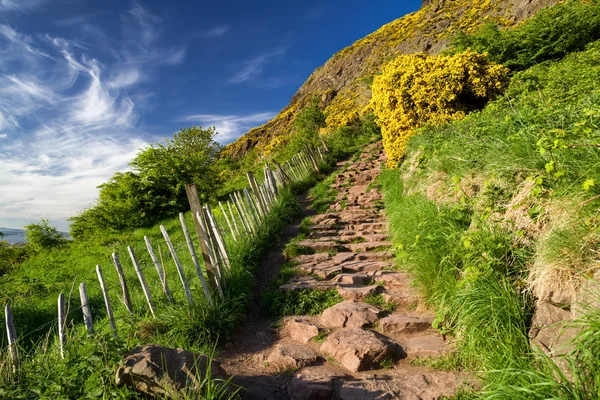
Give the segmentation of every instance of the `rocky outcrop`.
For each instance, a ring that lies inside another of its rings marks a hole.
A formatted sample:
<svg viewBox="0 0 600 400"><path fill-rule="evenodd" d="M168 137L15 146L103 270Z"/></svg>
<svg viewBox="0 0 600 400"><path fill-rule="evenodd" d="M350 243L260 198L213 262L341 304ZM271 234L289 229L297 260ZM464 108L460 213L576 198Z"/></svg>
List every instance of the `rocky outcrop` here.
<svg viewBox="0 0 600 400"><path fill-rule="evenodd" d="M182 349L173 349L151 344L137 347L126 354L121 365L116 372L115 382L119 386L128 386L140 393L150 396L161 397L188 387L198 387L209 371L211 377L224 379L228 377L217 361L211 361L206 355L195 354Z"/></svg>
<svg viewBox="0 0 600 400"><path fill-rule="evenodd" d="M495 20L504 25L514 24L528 18L543 7L557 3L561 0L507 0L490 2L475 2L464 0L426 0L418 11L391 22L371 34L338 52L321 67L317 68L295 94L288 105L274 118L262 126L253 129L225 148L224 154L238 160L251 149L255 147L263 148L272 142L275 137L289 134L293 129L293 122L297 112L303 108L314 94L318 96L330 115L334 115L352 110L357 111L369 101L371 95L369 85L365 83L365 79L379 72L383 64L393 56L422 52L437 54L446 48L452 36L460 29L467 30L480 25L487 20Z"/></svg>

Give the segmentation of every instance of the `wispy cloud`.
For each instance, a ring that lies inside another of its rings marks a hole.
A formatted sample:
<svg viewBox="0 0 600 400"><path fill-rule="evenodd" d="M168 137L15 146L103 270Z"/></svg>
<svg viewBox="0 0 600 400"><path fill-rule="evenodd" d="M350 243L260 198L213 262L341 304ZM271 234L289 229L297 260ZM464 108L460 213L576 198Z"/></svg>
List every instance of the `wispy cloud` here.
<svg viewBox="0 0 600 400"><path fill-rule="evenodd" d="M229 31L229 26L225 25L219 25L207 31L204 35L210 37L214 37L214 38L223 36L224 35Z"/></svg>
<svg viewBox="0 0 600 400"><path fill-rule="evenodd" d="M162 20L136 3L121 20L123 41L104 33L105 38L111 38L110 47L103 52L91 54L90 47L79 40L51 36L41 32L33 36L25 35L13 26L0 24L0 159L2 163L0 177L3 193L0 199L0 225L10 217L15 221L34 221L47 216L64 227L66 219L93 202L97 194L97 186L107 180L114 172L126 169L139 148L148 145L137 126L138 116L137 108L146 91L138 86L151 77L160 66L177 65L185 59L186 48L181 46L165 48L159 45ZM9 2L0 0L3 7ZM104 59L98 58L100 54L106 55Z"/></svg>
<svg viewBox="0 0 600 400"><path fill-rule="evenodd" d="M26 11L33 8L37 7L43 3L47 2L49 0L0 0L0 12L5 11Z"/></svg>
<svg viewBox="0 0 600 400"><path fill-rule="evenodd" d="M265 53L259 55L242 63L239 70L230 78L229 83L234 84L238 84L255 78L261 75L266 67L273 61L282 58L286 50L284 47L278 47L272 51Z"/></svg>
<svg viewBox="0 0 600 400"><path fill-rule="evenodd" d="M222 144L227 144L238 138L252 128L266 122L274 117L277 114L273 112L261 112L257 113L244 115L231 115L203 114L189 115L181 118L182 121L191 122L207 127L215 127L218 133L216 140Z"/></svg>

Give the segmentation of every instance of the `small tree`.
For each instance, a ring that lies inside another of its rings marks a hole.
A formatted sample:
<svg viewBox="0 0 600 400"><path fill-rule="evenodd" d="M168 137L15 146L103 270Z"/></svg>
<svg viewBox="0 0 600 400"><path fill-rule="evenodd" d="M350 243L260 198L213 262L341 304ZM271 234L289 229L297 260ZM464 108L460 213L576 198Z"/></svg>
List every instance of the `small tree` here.
<svg viewBox="0 0 600 400"><path fill-rule="evenodd" d="M319 105L320 102L318 97L313 96L310 100L308 105L303 108L296 117L294 123L298 131L299 136L310 142L313 142L319 139L327 151L327 146L319 133L320 128L325 127L326 115L321 109Z"/></svg>
<svg viewBox="0 0 600 400"><path fill-rule="evenodd" d="M56 228L49 225L49 220L42 218L40 224L31 224L24 227L25 231L25 236L32 249L37 250L48 249L61 246L67 243L67 239Z"/></svg>

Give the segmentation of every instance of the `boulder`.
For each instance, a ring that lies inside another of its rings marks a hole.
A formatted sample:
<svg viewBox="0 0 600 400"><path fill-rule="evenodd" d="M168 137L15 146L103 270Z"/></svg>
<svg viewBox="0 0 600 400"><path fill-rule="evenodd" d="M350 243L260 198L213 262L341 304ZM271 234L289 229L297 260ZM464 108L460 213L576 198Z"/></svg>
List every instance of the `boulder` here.
<svg viewBox="0 0 600 400"><path fill-rule="evenodd" d="M402 334L409 334L424 331L430 328L434 318L426 316L414 316L403 314L393 314L380 320L379 323L381 330L384 334L391 334L395 335Z"/></svg>
<svg viewBox="0 0 600 400"><path fill-rule="evenodd" d="M299 369L314 363L318 358L317 353L309 347L297 344L276 344L266 360L269 365L269 369L279 371Z"/></svg>
<svg viewBox="0 0 600 400"><path fill-rule="evenodd" d="M306 344L314 337L319 334L319 329L317 325L313 324L309 318L303 317L290 317L285 320L284 325L284 333L288 335L294 341Z"/></svg>
<svg viewBox="0 0 600 400"><path fill-rule="evenodd" d="M297 400L328 400L332 398L333 394L333 386L331 378L328 375L316 374L309 371L304 371L297 374L293 377L288 385L288 392L290 399Z"/></svg>
<svg viewBox="0 0 600 400"><path fill-rule="evenodd" d="M388 339L371 331L364 330L359 328L343 328L334 332L325 340L320 349L322 353L335 359L344 367L354 372L367 370L377 366L377 364L387 358L393 356L398 347Z"/></svg>
<svg viewBox="0 0 600 400"><path fill-rule="evenodd" d="M323 311L321 318L322 323L327 327L333 328L342 327L363 327L377 321L379 317L380 311L377 307L362 302L350 301L344 301L333 306Z"/></svg>
<svg viewBox="0 0 600 400"><path fill-rule="evenodd" d="M208 356L192 353L182 349L172 349L150 344L136 347L125 355L121 366L117 369L115 381L118 386L126 385L145 395L160 397L172 392L181 390L189 386L198 387L200 382L205 378L208 368L212 377L223 379L227 379L226 373L215 360L211 362Z"/></svg>
<svg viewBox="0 0 600 400"><path fill-rule="evenodd" d="M439 334L429 334L422 336L412 336L408 337L402 341L402 345L408 356L412 358L415 357L436 357L448 354L452 351L449 346Z"/></svg>

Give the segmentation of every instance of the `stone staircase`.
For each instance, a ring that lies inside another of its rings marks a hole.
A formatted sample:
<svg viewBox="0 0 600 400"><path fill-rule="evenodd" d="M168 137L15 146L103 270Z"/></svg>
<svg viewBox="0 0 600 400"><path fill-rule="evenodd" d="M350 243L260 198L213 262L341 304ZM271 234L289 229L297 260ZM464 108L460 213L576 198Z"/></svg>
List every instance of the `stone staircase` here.
<svg viewBox="0 0 600 400"><path fill-rule="evenodd" d="M451 346L439 332L432 328L433 315L417 309L419 301L418 293L411 285L411 274L397 269L382 207L382 195L370 185L377 177L385 160L380 143L367 147L358 161L339 164L341 170L331 188L337 191L337 200L326 213L313 217L310 236L297 244L311 248L315 253L294 258L302 275L296 276L279 288L283 291L304 290L336 290L346 300L325 310L320 317L294 316L285 318L276 343L265 353L265 365L270 372L295 371L286 388L290 399L432 399L453 394L462 383L470 380L466 375L454 372L442 372L412 365L409 360L419 357L433 357L450 354ZM385 310L362 301L375 296L385 302Z"/></svg>

